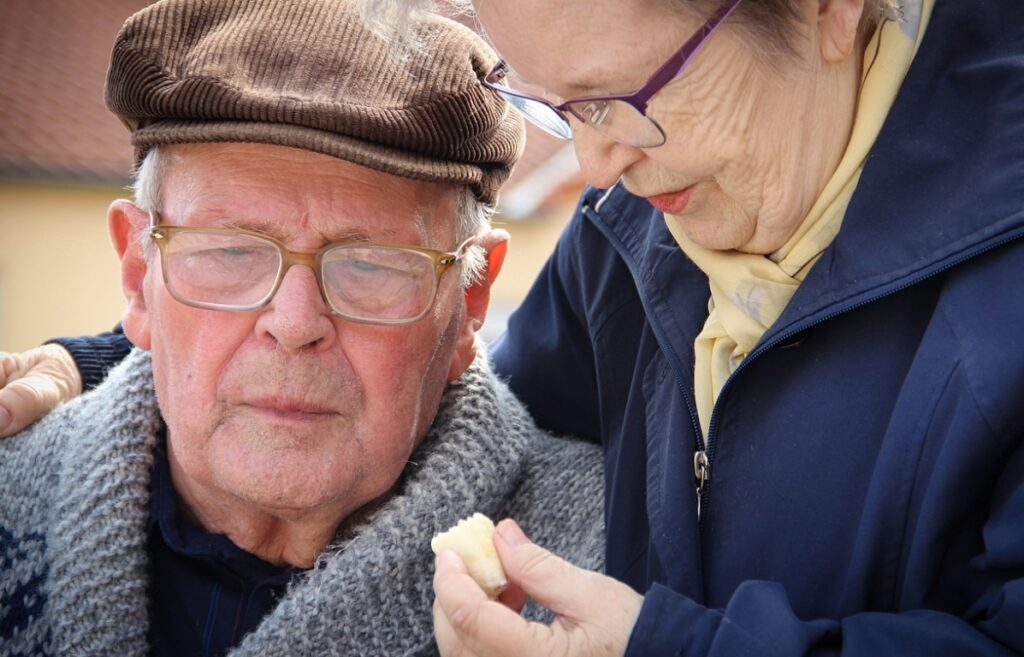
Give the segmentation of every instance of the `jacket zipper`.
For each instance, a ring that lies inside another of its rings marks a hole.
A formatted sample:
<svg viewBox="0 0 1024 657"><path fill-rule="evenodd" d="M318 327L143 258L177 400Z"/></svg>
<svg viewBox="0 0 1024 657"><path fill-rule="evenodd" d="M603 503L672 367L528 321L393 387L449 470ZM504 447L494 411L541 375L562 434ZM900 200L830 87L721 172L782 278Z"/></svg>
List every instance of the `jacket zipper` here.
<svg viewBox="0 0 1024 657"><path fill-rule="evenodd" d="M754 349L733 372L723 385L712 411L706 442L706 453L702 454L699 448L695 456L695 471L698 475L698 488L697 495L699 530L702 535L704 523L701 507L707 508L712 466L716 445L715 439L720 405L733 381L748 363L780 344L790 340L799 334L848 312L897 293L942 273L967 261L1018 239L1024 236L1024 229L1017 229L1009 235L990 243L986 243L920 274L888 290L843 306L803 324L795 326ZM698 473L697 466L698 458L706 464Z"/></svg>
<svg viewBox="0 0 1024 657"><path fill-rule="evenodd" d="M619 253L630 272L650 326L662 350L672 367L676 383L686 404L696 440L693 462L699 531L703 536L705 513L708 502L720 403L736 377L747 364L769 350L803 332L843 314L896 293L946 271L971 259L1016 240L1024 235L1024 228L1018 228L1002 238L982 245L922 273L890 289L842 307L782 333L756 348L740 364L723 385L712 411L707 438L702 433L693 401L688 393L688 386L682 379L683 366L659 323L654 319L648 298L642 289L635 261L624 245L602 220L599 214L600 208L619 184L610 187L591 209L589 202L581 205L581 215L590 216L592 222Z"/></svg>
<svg viewBox="0 0 1024 657"><path fill-rule="evenodd" d="M658 343L672 367L673 376L686 404L695 437L695 453L705 452L703 435L700 426L695 405L682 378L683 367L681 361L671 345L659 323L649 321ZM648 318L653 317L652 310L647 296L641 292L639 273L636 268L636 264L625 247L603 222L598 213L603 203L618 186L618 182L608 189L592 209L588 202L582 205L581 214L585 216L590 214L592 222L619 253L631 274L642 305ZM698 498L700 490L698 486Z"/></svg>
<svg viewBox="0 0 1024 657"><path fill-rule="evenodd" d="M702 507L702 498L705 485L710 478L710 463L707 455L707 451L698 448L694 454L694 474L696 482L697 516L699 521L701 517Z"/></svg>

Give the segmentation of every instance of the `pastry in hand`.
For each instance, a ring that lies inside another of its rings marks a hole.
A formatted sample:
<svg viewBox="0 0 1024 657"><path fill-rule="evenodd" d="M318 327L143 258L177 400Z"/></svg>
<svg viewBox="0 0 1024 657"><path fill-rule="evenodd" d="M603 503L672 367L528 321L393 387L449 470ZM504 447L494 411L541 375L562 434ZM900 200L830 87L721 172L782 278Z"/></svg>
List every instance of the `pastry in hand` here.
<svg viewBox="0 0 1024 657"><path fill-rule="evenodd" d="M431 548L436 555L446 548L455 551L464 561L471 576L491 599L495 599L507 587L507 580L493 543L494 523L486 516L480 513L474 513L471 517L461 520L452 528L435 536L431 542Z"/></svg>

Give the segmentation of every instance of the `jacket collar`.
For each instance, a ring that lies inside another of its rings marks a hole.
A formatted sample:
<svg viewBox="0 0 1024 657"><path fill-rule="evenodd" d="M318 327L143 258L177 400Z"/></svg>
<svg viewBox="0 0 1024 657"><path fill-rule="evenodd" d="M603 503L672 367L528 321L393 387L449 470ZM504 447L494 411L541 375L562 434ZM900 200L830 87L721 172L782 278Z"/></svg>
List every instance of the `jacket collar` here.
<svg viewBox="0 0 1024 657"><path fill-rule="evenodd" d="M762 339L762 343L816 321L820 317L897 290L1024 233L1024 77L1020 64L1024 51L1024 7L1010 2L978 11L974 2L937 2L926 35L869 157L837 238L812 269L781 317ZM650 272L666 265L664 249L673 249L677 260L686 260L664 227L663 215L621 188L613 188L604 199L601 190L589 190L584 201L594 210L587 214L613 242L635 272ZM695 276L692 263L669 266L673 279L662 275L637 279L642 294L657 295L655 288L682 275ZM697 335L689 325L681 333L691 338Z"/></svg>

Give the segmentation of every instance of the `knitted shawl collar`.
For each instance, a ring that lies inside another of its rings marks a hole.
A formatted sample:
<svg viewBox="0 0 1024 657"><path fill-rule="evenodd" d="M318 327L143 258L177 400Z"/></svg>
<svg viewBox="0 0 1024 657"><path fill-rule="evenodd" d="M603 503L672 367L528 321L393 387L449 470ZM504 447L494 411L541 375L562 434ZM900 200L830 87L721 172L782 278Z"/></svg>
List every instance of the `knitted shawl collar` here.
<svg viewBox="0 0 1024 657"><path fill-rule="evenodd" d="M475 510L497 516L517 486L533 425L522 406L494 379L482 354L458 381L449 386L429 435L412 457L394 494L343 539L326 549L312 569L292 584L280 604L230 655L397 655L434 654L431 619L433 557L429 547L429 538ZM72 403L61 416L59 431L71 437L61 456L62 465L50 533L49 613L54 651L62 655L147 655L148 648L146 525L153 454L161 421L153 389L149 353L136 350L93 392Z"/></svg>

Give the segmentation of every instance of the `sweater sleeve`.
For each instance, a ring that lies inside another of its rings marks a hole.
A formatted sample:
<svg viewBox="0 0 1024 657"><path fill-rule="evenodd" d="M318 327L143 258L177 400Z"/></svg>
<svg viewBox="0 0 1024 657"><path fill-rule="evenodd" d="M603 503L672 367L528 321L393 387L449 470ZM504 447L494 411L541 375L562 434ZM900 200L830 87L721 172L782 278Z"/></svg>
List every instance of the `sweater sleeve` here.
<svg viewBox="0 0 1024 657"><path fill-rule="evenodd" d="M1024 534L1024 440L1001 476L983 532L983 548L970 562L980 584L972 595L964 591L961 609L902 609L895 613L867 611L836 619L799 619L793 610L783 587L777 582L747 581L738 587L724 609L711 609L658 584L648 591L625 657L681 656L690 657L717 657L748 655L787 657L837 655L845 657L956 655L962 657L1024 655ZM937 581L934 588L941 589L943 584Z"/></svg>
<svg viewBox="0 0 1024 657"><path fill-rule="evenodd" d="M59 344L70 352L81 375L83 392L90 390L102 382L109 370L123 360L131 350L133 346L124 334L120 322L112 331L93 336L67 337L51 339L46 342Z"/></svg>

